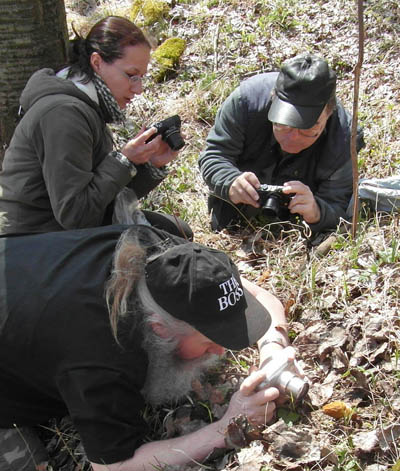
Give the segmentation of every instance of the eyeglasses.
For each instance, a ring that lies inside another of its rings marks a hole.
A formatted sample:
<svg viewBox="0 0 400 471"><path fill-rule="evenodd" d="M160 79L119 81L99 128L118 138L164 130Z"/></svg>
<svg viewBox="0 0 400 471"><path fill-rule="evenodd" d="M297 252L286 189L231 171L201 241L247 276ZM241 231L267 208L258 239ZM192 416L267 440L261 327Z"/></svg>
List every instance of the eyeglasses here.
<svg viewBox="0 0 400 471"><path fill-rule="evenodd" d="M312 138L318 137L321 131L321 125L322 124L318 123L312 127L307 129L304 129L296 128L281 124L277 123L273 123L273 126L276 131L283 133L288 133L295 129L297 130L299 134L305 137Z"/></svg>
<svg viewBox="0 0 400 471"><path fill-rule="evenodd" d="M127 73L123 71L122 71L126 77L127 77L131 84L136 84L140 82L141 83L145 82L148 77L146 76L134 75L130 75Z"/></svg>
<svg viewBox="0 0 400 471"><path fill-rule="evenodd" d="M147 76L135 75L131 75L122 70L117 67L120 72L129 80L131 84L143 83L148 77Z"/></svg>

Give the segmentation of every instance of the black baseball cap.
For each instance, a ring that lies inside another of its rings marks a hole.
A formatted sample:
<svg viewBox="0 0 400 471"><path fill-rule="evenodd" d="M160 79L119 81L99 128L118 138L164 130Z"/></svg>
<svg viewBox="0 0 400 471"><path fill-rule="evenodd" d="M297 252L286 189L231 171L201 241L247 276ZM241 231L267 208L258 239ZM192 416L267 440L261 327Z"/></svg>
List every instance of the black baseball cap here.
<svg viewBox="0 0 400 471"><path fill-rule="evenodd" d="M268 115L268 119L272 122L286 125L292 127L303 129L311 128L317 121L327 103L335 91L336 85L336 75L325 60L314 55L308 54L303 54L295 57L284 62L279 73L275 87L275 94Z"/></svg>
<svg viewBox="0 0 400 471"><path fill-rule="evenodd" d="M226 348L239 350L254 344L263 336L270 326L272 317L259 301L242 286L237 268L230 258L224 252L195 243L185 243L167 249L162 253L149 258L146 267L146 281L147 287L155 302L171 315L176 318L186 322L214 342Z"/></svg>

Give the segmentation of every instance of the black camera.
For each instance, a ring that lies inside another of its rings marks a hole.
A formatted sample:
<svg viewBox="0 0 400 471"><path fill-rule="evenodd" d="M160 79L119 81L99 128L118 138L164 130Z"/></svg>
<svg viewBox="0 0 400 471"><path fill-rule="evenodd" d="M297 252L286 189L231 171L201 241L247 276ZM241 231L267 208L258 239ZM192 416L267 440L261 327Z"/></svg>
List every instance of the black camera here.
<svg viewBox="0 0 400 471"><path fill-rule="evenodd" d="M288 217L289 215L288 205L293 195L289 195L284 193L283 192L284 187L275 185L262 184L257 191L259 195L259 203L262 209L263 209L263 213L270 217L276 217L282 220Z"/></svg>
<svg viewBox="0 0 400 471"><path fill-rule="evenodd" d="M167 143L172 150L176 151L181 149L185 144L182 136L180 132L181 126L181 120L179 115L175 115L156 123L151 126L156 128L157 132L153 134L150 138L145 141L147 143L154 139L157 135L161 135L163 140Z"/></svg>

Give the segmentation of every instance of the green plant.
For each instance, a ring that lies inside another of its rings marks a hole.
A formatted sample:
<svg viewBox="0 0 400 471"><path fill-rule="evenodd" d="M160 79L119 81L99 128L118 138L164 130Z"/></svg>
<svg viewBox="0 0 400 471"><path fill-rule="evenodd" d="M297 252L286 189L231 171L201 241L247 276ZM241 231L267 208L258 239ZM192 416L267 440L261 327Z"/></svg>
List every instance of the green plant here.
<svg viewBox="0 0 400 471"><path fill-rule="evenodd" d="M292 426L301 419L301 416L294 410L286 409L288 408L279 407L277 410L277 417L282 419L288 426Z"/></svg>
<svg viewBox="0 0 400 471"><path fill-rule="evenodd" d="M272 24L278 25L282 30L289 30L295 27L300 24L296 17L297 10L296 8L298 3L293 0L278 0L267 15L266 21Z"/></svg>
<svg viewBox="0 0 400 471"><path fill-rule="evenodd" d="M390 243L390 246L385 248L383 251L379 251L378 254L378 263L395 263L399 261L400 257L400 253L399 248L400 244L398 240L393 239Z"/></svg>
<svg viewBox="0 0 400 471"><path fill-rule="evenodd" d="M363 469L360 465L359 461L355 457L353 454L353 445L351 439L348 439L347 443L344 443L336 449L336 455L338 459L338 464L334 467L335 471L360 471Z"/></svg>
<svg viewBox="0 0 400 471"><path fill-rule="evenodd" d="M206 402L199 401L198 404L202 406L206 411L208 415L209 421L211 424L213 421L213 415L211 410L209 404L205 403Z"/></svg>

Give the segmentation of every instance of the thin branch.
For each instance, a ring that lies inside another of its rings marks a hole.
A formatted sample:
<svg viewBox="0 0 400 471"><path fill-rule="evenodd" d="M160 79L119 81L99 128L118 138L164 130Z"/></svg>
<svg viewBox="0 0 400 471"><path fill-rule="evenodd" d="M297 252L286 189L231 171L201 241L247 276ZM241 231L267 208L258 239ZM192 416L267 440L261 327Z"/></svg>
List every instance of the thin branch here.
<svg viewBox="0 0 400 471"><path fill-rule="evenodd" d="M359 39L358 48L358 61L354 73L354 87L353 110L351 137L351 154L353 174L353 198L354 200L352 226L352 236L354 241L356 236L358 220L358 184L359 180L358 169L357 144L358 105L360 77L364 53L364 33L363 10L363 0L356 0L358 7L358 35Z"/></svg>
<svg viewBox="0 0 400 471"><path fill-rule="evenodd" d="M213 47L214 51L213 64L213 71L216 72L217 72L218 68L218 44L219 40L220 24L218 23L216 27L216 28L213 39Z"/></svg>

